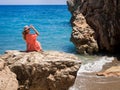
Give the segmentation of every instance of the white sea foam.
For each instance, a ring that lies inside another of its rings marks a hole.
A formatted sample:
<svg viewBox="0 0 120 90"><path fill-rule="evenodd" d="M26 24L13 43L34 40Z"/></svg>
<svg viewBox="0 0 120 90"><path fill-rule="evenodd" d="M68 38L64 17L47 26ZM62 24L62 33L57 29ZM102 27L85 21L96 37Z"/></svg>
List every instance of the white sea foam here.
<svg viewBox="0 0 120 90"><path fill-rule="evenodd" d="M92 62L82 65L81 66L78 72L78 76L80 73L87 72L88 73L93 72L97 72L101 70L102 70L104 64L105 65L107 63L112 62L114 59L114 57L110 57L104 56L105 57L101 57L100 59L93 62Z"/></svg>
<svg viewBox="0 0 120 90"><path fill-rule="evenodd" d="M79 89L73 86L68 89L70 90L79 90Z"/></svg>

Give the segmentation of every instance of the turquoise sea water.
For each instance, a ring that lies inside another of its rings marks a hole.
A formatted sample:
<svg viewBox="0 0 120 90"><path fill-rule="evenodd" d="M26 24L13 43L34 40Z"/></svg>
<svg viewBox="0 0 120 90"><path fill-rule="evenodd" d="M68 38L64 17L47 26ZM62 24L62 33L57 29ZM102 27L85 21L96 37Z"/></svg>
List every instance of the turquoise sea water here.
<svg viewBox="0 0 120 90"><path fill-rule="evenodd" d="M75 52L73 44L70 41L70 37L72 29L71 28L69 21L71 17L71 15L68 10L66 5L33 5L26 6L24 5L19 6L17 5L13 6L11 5L7 5L5 6L0 6L0 54L4 53L7 50L20 50L24 51L26 49L26 45L23 39L22 40L22 35L23 27L26 25L30 25L30 24L34 25L39 32L40 32L40 36L38 37L38 41L40 41L43 48L43 50L53 50L62 51L70 53L74 53Z"/></svg>
<svg viewBox="0 0 120 90"><path fill-rule="evenodd" d="M40 33L40 36L38 37L38 41L40 41L43 48L43 50L53 50L66 52L71 53L75 53L75 49L74 45L70 42L70 37L72 29L69 21L71 17L66 5L53 5L33 6L10 6L6 5L8 6L0 6L0 54L2 54L7 50L19 50L23 51L26 50L26 46L25 42L22 38L22 34L23 28L26 24L27 25L33 24ZM106 80L103 78L98 78L97 76L93 75L86 74L82 74L82 72L92 72L92 73L101 69L102 69L103 65L108 62L112 60L114 60L110 58L101 56L95 56L91 55L91 56L78 55L78 56L82 62L81 68L80 68L78 74L77 72L77 77L75 82L73 86L70 90L90 90L92 85L94 89L91 89L92 90L96 90L98 89L103 90L107 90L109 89L104 89L103 84L104 83L105 83L107 87L108 84L108 87L111 86L111 80ZM99 80L103 80L102 85L101 85ZM115 85L114 80L113 78L112 85ZM89 80L90 81L91 80L90 84L88 81ZM95 87L98 86L98 88Z"/></svg>

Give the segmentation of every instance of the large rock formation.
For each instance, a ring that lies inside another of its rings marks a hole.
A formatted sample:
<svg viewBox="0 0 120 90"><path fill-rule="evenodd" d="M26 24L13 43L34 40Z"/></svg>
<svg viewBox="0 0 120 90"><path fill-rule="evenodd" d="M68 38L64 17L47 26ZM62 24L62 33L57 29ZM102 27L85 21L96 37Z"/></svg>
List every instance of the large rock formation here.
<svg viewBox="0 0 120 90"><path fill-rule="evenodd" d="M17 78L19 82L20 87L18 88L21 90L28 90L26 89L33 90L68 90L69 87L73 85L76 77L76 75L81 63L79 59L75 55L71 54L63 53L64 52L46 51L41 53L39 52L28 52L30 53L15 51L7 51L5 55L0 56L0 58L7 62L8 65L12 72L13 71L17 76Z"/></svg>
<svg viewBox="0 0 120 90"><path fill-rule="evenodd" d="M6 64L1 58L0 61L0 90L17 90L18 88L18 82L16 78L16 75L12 72L10 70Z"/></svg>
<svg viewBox="0 0 120 90"><path fill-rule="evenodd" d="M73 31L71 36L71 40L75 45L79 53L86 53L84 52L91 53L96 52L100 50L103 51L115 52L120 50L120 14L120 1L118 0L68 0L67 2L69 10L70 11L72 15L71 22L73 27Z"/></svg>

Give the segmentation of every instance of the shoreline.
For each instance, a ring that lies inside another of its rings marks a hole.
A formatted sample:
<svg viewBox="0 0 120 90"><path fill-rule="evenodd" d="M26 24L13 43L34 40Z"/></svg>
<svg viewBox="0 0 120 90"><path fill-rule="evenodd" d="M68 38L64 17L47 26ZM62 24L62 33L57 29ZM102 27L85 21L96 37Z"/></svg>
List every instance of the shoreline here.
<svg viewBox="0 0 120 90"><path fill-rule="evenodd" d="M120 90L119 84L120 82L120 76L113 76L115 75L111 76L103 76L105 75L98 76L97 74L98 72L93 72L89 73L85 72L87 73L79 73L79 76L78 74L74 84L69 90ZM106 63L103 67L101 71L98 71L100 72L104 71L111 67L120 65L120 61L119 61L116 59L111 62L109 63Z"/></svg>
<svg viewBox="0 0 120 90"><path fill-rule="evenodd" d="M78 90L80 89L85 90L97 90L99 88L101 90L109 90L106 88L109 88L109 89L112 90L119 90L119 86L118 85L120 82L120 77L113 77L115 76L111 77L99 76L95 75L97 74L97 72L93 72L91 73L82 73L76 76L76 79L74 84L73 87L72 87L68 90L75 90L73 89ZM104 71L113 66L115 66L120 65L120 61L119 61L116 59L112 61L113 62L107 63L105 64L100 72L103 71ZM90 56L86 58L89 59L89 61L85 63L89 63L90 62L90 57L91 59L91 60L97 56L93 57ZM47 52L52 52L51 50L49 51L44 51ZM59 51L52 51L54 52L58 52ZM66 53L64 52L59 52L61 53ZM84 63L82 59L82 64ZM91 85L95 87L90 87ZM29 53L33 53L35 52L31 52ZM88 82L88 80L90 81L92 82ZM114 88L115 89L111 89L110 88ZM18 54L16 53L15 53L16 55L15 56ZM77 55L73 54L74 55L76 56ZM79 59L81 58L77 56L79 58ZM84 56L83 56L84 58L86 57ZM91 61L94 62L94 61L95 60ZM81 87L80 87L78 86L83 86ZM70 54L72 53L67 53ZM99 58L102 56L98 57ZM85 88L81 88L83 87L84 87ZM97 61L96 59L95 61Z"/></svg>

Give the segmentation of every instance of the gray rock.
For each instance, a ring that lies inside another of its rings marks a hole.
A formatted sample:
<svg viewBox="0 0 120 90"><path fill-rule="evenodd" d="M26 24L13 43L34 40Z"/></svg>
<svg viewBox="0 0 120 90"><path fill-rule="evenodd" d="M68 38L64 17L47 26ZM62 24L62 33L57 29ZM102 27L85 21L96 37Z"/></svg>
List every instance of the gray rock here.
<svg viewBox="0 0 120 90"><path fill-rule="evenodd" d="M15 51L7 51L6 54L2 55L0 58L1 58L6 61L12 72L13 71L17 76L17 78L19 82L19 89L22 90L28 90L26 89L33 90L68 90L69 87L73 85L77 74L77 72L80 67L81 63L79 59L75 55L71 54L63 53L64 52L49 51L41 52L43 53L37 52L28 52L30 53Z"/></svg>

